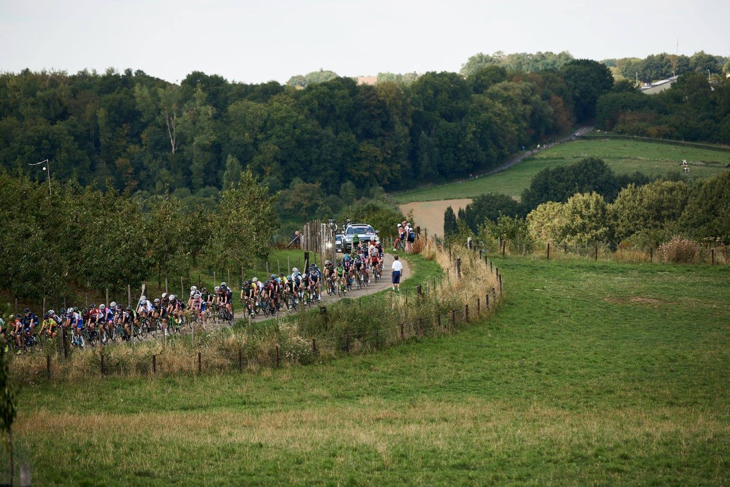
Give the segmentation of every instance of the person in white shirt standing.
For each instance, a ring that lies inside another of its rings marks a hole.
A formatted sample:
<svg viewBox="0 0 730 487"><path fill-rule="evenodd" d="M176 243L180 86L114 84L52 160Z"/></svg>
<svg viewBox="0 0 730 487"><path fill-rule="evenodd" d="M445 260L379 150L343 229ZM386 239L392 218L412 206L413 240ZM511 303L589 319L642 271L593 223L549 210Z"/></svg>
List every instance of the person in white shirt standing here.
<svg viewBox="0 0 730 487"><path fill-rule="evenodd" d="M396 254L394 257L394 261L391 268L392 272L392 290L400 290L400 281L402 273L402 262L399 261L399 258Z"/></svg>

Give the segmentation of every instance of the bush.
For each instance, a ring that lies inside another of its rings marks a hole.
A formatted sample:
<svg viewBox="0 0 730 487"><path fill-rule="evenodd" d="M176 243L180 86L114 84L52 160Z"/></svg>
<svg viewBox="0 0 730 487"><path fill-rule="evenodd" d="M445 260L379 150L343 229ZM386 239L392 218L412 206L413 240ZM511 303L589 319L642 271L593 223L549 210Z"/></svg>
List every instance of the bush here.
<svg viewBox="0 0 730 487"><path fill-rule="evenodd" d="M700 252L700 248L697 242L676 236L669 241L663 244L659 247L659 251L665 262L682 263L690 263L696 261Z"/></svg>

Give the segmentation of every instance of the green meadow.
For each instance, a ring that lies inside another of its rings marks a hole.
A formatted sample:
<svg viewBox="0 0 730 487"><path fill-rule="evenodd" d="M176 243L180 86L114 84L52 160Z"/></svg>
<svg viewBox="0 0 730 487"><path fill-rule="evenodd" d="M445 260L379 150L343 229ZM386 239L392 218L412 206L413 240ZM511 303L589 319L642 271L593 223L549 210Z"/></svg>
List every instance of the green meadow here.
<svg viewBox="0 0 730 487"><path fill-rule="evenodd" d="M405 484L505 484L570 485L581 484L728 485L730 477L730 274L725 266L632 264L574 258L547 261L530 257L493 258L505 281L505 303L490 319L448 336L417 338L377 353L347 357L312 365L234 373L142 378L108 377L75 382L44 380L24 385L18 399L19 414L14 429L17 445L33 465L33 482L39 484L272 484L382 485Z"/></svg>
<svg viewBox="0 0 730 487"><path fill-rule="evenodd" d="M451 183L415 189L394 194L392 199L399 204L416 201L428 201L448 199L473 198L483 194L492 193L505 194L519 199L523 190L529 187L532 178L542 169L572 164L588 157L596 157L602 159L618 174L630 174L638 171L649 176L659 176L674 172L691 179L709 177L723 170L730 164L730 150L712 150L652 142L612 139L600 139L590 138L562 144L540 152L503 171L487 177L481 177L468 181ZM689 174L681 173L680 162L687 159L690 169Z"/></svg>

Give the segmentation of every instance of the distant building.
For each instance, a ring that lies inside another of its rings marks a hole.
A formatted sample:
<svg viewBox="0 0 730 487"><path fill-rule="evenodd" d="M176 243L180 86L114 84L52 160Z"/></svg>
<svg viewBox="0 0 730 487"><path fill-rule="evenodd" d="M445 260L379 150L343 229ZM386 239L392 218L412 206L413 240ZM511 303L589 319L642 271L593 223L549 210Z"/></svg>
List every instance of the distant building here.
<svg viewBox="0 0 730 487"><path fill-rule="evenodd" d="M359 76L357 79L357 84L360 85L376 85L378 80L378 76Z"/></svg>
<svg viewBox="0 0 730 487"><path fill-rule="evenodd" d="M646 84L639 89L643 93L653 95L669 89L674 82L678 79L678 76L672 76L670 78Z"/></svg>

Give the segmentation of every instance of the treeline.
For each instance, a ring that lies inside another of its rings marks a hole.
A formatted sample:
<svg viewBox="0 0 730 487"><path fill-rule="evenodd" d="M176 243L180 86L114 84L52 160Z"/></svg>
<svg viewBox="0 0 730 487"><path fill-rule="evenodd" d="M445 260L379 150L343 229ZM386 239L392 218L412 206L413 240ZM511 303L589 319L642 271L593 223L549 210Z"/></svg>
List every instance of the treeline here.
<svg viewBox="0 0 730 487"><path fill-rule="evenodd" d="M499 66L504 68L508 71L531 73L545 71L556 71L560 69L568 63L574 60L573 56L569 52L565 51L558 53L547 52L527 53L516 53L506 54L500 50L492 54L479 53L470 57L462 67L460 73L467 77L472 75L481 69L487 66Z"/></svg>
<svg viewBox="0 0 730 487"><path fill-rule="evenodd" d="M215 196L238 166L249 168L274 192L290 188L294 181L319 185L324 193L338 195L344 183L351 182L361 191L379 186L388 190L495 167L511 153L567 130L573 122L593 118L596 99L612 87L612 78L607 67L594 61L572 60L556 71L533 73L511 73L499 66L487 66L465 77L455 73L426 73L410 84L386 82L374 86L358 85L350 78L336 78L297 89L274 82L256 85L229 82L220 76L193 72L177 86L139 72L110 70L102 74L84 71L71 75L61 72L0 74L0 166L11 169L48 158L52 176L63 182L74 179L82 186L105 188L108 183L118 191L138 192L143 196L169 191L184 200L214 206Z"/></svg>
<svg viewBox="0 0 730 487"><path fill-rule="evenodd" d="M706 74L688 72L683 74L672 84L671 88L655 95L647 95L639 92L624 80L616 84L611 92L603 95L598 99L596 109L596 126L601 129L622 134L718 143L726 144L730 143L730 78L720 78L712 82L708 81Z"/></svg>
<svg viewBox="0 0 730 487"><path fill-rule="evenodd" d="M730 244L730 171L726 171L707 179L688 183L684 181L660 178L652 181L638 173L631 176L616 176L601 159L589 158L574 165L543 170L534 177L529 188L524 191L521 203L505 195L485 195L477 198L456 216L450 207L445 214L445 232L447 236L462 238L478 235L484 241L509 240L526 249L536 244L579 245L605 244L615 249L620 246L656 247L678 235L696 240Z"/></svg>
<svg viewBox="0 0 730 487"><path fill-rule="evenodd" d="M632 81L638 80L644 82L650 82L665 79L675 75L679 76L688 72L692 72L707 75L717 74L730 72L730 57L707 54L703 51L699 51L691 56L662 53L654 55L650 55L643 59L633 58L607 59L602 62L611 68L615 68L616 74Z"/></svg>
<svg viewBox="0 0 730 487"><path fill-rule="evenodd" d="M105 191L81 187L77 181L49 186L32 181L25 175L14 175L0 169L1 204L0 209L0 231L3 236L3 251L0 255L0 287L22 297L37 298L44 296L56 299L71 297L74 289L87 288L121 290L149 279L161 282L165 278L177 279L187 274L194 265L209 269L250 269L255 259L265 259L271 247L271 236L278 223L271 196L249 171L243 172L221 195L220 202L211 212L201 205L189 211L175 196L164 194L142 200L109 188Z"/></svg>

